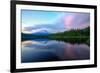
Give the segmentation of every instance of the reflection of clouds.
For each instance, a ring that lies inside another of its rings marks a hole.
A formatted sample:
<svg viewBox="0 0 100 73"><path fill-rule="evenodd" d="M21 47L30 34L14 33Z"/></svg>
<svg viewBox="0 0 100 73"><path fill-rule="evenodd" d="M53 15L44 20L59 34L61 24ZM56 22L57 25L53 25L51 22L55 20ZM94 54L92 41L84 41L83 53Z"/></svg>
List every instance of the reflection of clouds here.
<svg viewBox="0 0 100 73"><path fill-rule="evenodd" d="M75 44L74 47L78 48L78 47L83 49L83 48L87 50L89 50L89 46L85 44Z"/></svg>
<svg viewBox="0 0 100 73"><path fill-rule="evenodd" d="M56 54L57 52L57 51L62 53L62 52L64 48L64 42L59 42L55 40L51 41L53 40L48 40L50 41L46 40L45 41L43 40L39 41L41 40L35 40L37 41L33 40L31 41L26 41L22 42L22 50L26 50L24 48L28 49L26 48L30 49L28 48L32 49L35 48L33 49L45 51L50 51L51 53L51 51Z"/></svg>
<svg viewBox="0 0 100 73"><path fill-rule="evenodd" d="M26 41L22 42L22 52L27 53L28 51L28 54L34 53L37 54L34 52L39 52L37 53L41 52L39 53L44 54L45 51L46 54L44 55L48 55L49 53L49 56L51 52L53 54L58 57L59 57L60 60L67 60L76 59L74 60L81 59L88 59L90 55L88 54L90 54L90 50L88 45L84 44L74 44L66 43L62 41L50 40L35 40L37 41L33 40L31 41Z"/></svg>
<svg viewBox="0 0 100 73"><path fill-rule="evenodd" d="M51 50L45 49L46 48L47 48L46 42L47 43L46 41L35 41L31 40L33 41L29 40L27 41L23 41L22 44L22 52L26 53L24 52L28 53L26 52L32 52L33 50L33 54L35 52L46 52Z"/></svg>
<svg viewBox="0 0 100 73"><path fill-rule="evenodd" d="M29 40L27 41L23 41L22 43L22 47L26 47L33 48L31 47L38 48L36 47L41 48L47 48L48 44L49 46L51 42L52 44L52 41L47 42L49 41L47 40L40 40L42 41L36 40L31 40L33 41Z"/></svg>
<svg viewBox="0 0 100 73"><path fill-rule="evenodd" d="M22 47L28 46L34 44L39 44L39 42L33 41L26 41L22 42Z"/></svg>
<svg viewBox="0 0 100 73"><path fill-rule="evenodd" d="M28 46L32 46L30 45L36 46L34 45L43 46L41 47L46 46L50 46L48 45L52 46L54 43L56 45L60 43L60 42L48 40L39 40L41 41L35 40L31 40L33 41L30 40L28 41L23 41L22 44L23 47Z"/></svg>
<svg viewBox="0 0 100 73"><path fill-rule="evenodd" d="M65 48L66 48L64 52L64 57L65 59L70 57L70 59L76 59L80 57L77 55L82 55L83 52L84 54L83 54L85 57L85 53L86 52L88 52L88 55L90 50L88 45L84 44L66 44ZM85 52L84 52L84 51L85 51Z"/></svg>
<svg viewBox="0 0 100 73"><path fill-rule="evenodd" d="M67 45L64 47L68 49L65 49L64 54L64 59L66 59L70 57L70 59L72 59L76 58L75 52L74 49L74 45L67 43L69 44L65 44Z"/></svg>

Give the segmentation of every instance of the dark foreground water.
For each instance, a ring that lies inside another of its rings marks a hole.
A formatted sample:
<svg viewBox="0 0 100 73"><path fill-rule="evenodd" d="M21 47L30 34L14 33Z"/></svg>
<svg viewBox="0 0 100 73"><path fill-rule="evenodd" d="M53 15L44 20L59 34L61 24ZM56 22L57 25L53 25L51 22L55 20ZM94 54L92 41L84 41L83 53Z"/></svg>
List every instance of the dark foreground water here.
<svg viewBox="0 0 100 73"><path fill-rule="evenodd" d="M70 60L85 60L90 58L90 50L89 45L88 45L84 43L79 44L77 43L72 44L68 42L54 40L42 39L37 39L33 40L26 40L22 41L21 57L21 62L23 63L38 62L53 61L60 61L67 60L65 61Z"/></svg>

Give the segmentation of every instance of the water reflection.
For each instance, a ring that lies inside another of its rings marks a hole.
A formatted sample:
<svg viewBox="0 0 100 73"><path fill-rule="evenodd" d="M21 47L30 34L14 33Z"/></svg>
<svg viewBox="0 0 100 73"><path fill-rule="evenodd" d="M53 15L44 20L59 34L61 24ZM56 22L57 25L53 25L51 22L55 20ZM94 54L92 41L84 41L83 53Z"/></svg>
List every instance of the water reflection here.
<svg viewBox="0 0 100 73"><path fill-rule="evenodd" d="M22 63L31 62L37 62L52 61L56 61L71 60L82 60L89 59L90 57L90 49L88 45L86 44L79 44L75 43L77 44L73 44L66 42L68 43L61 41L54 40L42 39L36 39L34 40L22 41L22 48L21 57L21 61Z"/></svg>

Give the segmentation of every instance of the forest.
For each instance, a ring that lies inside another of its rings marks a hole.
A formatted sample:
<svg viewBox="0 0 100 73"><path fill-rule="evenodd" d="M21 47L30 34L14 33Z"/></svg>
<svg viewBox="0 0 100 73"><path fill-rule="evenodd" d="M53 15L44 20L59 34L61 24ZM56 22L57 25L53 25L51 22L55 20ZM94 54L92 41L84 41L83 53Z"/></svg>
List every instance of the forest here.
<svg viewBox="0 0 100 73"><path fill-rule="evenodd" d="M85 43L90 44L90 27L88 27L84 29L77 29L63 32L59 33L57 33L46 35L41 35L27 34L21 33L22 39L23 40L30 40L38 38L42 39L46 39L55 40L69 42L74 43L78 42L76 43Z"/></svg>

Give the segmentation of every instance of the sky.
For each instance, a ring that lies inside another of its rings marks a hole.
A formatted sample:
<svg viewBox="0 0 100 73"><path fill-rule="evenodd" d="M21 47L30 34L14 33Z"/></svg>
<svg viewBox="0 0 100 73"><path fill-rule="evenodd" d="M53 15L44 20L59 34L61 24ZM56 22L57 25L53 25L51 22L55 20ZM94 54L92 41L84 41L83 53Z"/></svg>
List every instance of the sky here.
<svg viewBox="0 0 100 73"><path fill-rule="evenodd" d="M34 26L42 24L42 25L45 24L49 24L47 23L51 24L55 22L56 20L64 15L64 12L56 12L44 11L40 11L26 10L22 10L21 13L22 11L21 15L22 13L22 25L25 26Z"/></svg>
<svg viewBox="0 0 100 73"><path fill-rule="evenodd" d="M62 32L66 30L75 29L82 29L88 27L90 24L90 15L89 13L85 13L71 12L64 12L58 11L60 12L48 11L44 11L28 10L21 10L21 15L22 27L22 31L27 31L31 32L35 33L33 32L38 32L44 30L48 30L50 32Z"/></svg>

